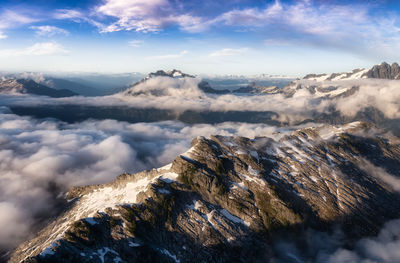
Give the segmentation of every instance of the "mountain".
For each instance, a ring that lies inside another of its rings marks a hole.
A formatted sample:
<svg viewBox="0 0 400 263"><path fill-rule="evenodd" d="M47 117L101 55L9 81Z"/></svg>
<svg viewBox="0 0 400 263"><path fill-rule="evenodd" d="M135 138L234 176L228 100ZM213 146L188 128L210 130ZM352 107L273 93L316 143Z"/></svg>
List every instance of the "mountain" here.
<svg viewBox="0 0 400 263"><path fill-rule="evenodd" d="M338 73L326 74L310 74L306 75L303 79L318 81L328 81L349 80L364 79L368 78L381 79L385 79L400 80L400 67L396 62L391 65L385 62L384 62L379 65L375 65L370 69L356 69L351 72Z"/></svg>
<svg viewBox="0 0 400 263"><path fill-rule="evenodd" d="M67 89L77 94L85 96L98 96L103 95L102 91L86 85L73 81L65 79L49 77L45 79L51 84L52 88L59 90L67 90Z"/></svg>
<svg viewBox="0 0 400 263"><path fill-rule="evenodd" d="M316 256L316 252L308 248L315 243L309 233L310 229L328 234L335 229L342 229L344 236L342 240L349 249L359 238L376 234L386 221L400 216L400 202L399 187L392 183L400 177L400 139L384 132L367 123L357 122L341 126L323 126L304 128L288 134L276 134L275 138L262 137L254 138L216 136L195 138L189 150L179 156L170 165L136 174L122 174L112 183L73 188L65 195L69 203L64 212L32 239L20 245L12 254L9 262L269 262L276 256L274 246L278 240L290 240L302 248L304 262L311 262ZM294 262L288 252L284 262Z"/></svg>
<svg viewBox="0 0 400 263"><path fill-rule="evenodd" d="M197 79L195 76L184 73L179 70L174 69L166 72L162 70L157 71L149 74L144 78L138 82L134 84L121 93L124 95L134 96L143 95L164 96L169 94L158 82L148 85L148 83L157 78L163 78L172 79L176 81L170 84L178 89L183 89L186 82L184 80L186 79L199 80L197 84L199 90L206 93L219 94L225 94L231 92L228 90L219 90L213 89L207 81Z"/></svg>
<svg viewBox="0 0 400 263"><path fill-rule="evenodd" d="M365 74L365 76L369 78L388 79L400 80L400 68L398 64L393 62L392 66L385 62L381 63L383 64L377 65L376 65Z"/></svg>
<svg viewBox="0 0 400 263"><path fill-rule="evenodd" d="M268 87L260 85L254 82L251 82L250 84L245 87L241 87L232 91L232 93L237 93L256 94L275 94L280 93L280 89L276 86L268 86Z"/></svg>
<svg viewBox="0 0 400 263"><path fill-rule="evenodd" d="M78 95L78 94L70 90L66 89L57 90L38 83L33 80L29 79L9 79L0 81L0 93L12 93L31 94L40 95L58 98L63 97L68 97Z"/></svg>

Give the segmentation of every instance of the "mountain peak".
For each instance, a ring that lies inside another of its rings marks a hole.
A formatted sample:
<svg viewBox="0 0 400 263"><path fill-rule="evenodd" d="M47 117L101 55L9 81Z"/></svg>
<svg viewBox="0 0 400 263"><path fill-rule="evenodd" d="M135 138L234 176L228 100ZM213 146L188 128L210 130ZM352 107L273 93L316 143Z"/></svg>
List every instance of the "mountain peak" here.
<svg viewBox="0 0 400 263"><path fill-rule="evenodd" d="M394 63L391 65L385 62L384 62L379 65L376 65L365 74L369 78L387 79L400 80L400 67L398 63Z"/></svg>
<svg viewBox="0 0 400 263"><path fill-rule="evenodd" d="M167 71L161 70L160 70L151 73L146 76L145 79L148 79L154 77L167 77L178 78L182 78L186 77L195 78L195 76L188 74L182 72L182 71L175 69Z"/></svg>

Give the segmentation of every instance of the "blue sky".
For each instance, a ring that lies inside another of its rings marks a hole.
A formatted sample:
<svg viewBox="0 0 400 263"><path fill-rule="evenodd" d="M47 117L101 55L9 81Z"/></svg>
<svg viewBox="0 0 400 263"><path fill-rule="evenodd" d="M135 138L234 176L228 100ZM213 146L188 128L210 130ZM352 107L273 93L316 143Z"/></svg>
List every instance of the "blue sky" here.
<svg viewBox="0 0 400 263"><path fill-rule="evenodd" d="M379 0L361 1L310 0L286 1L237 0L223 1L210 0L198 1L168 0L72 0L67 1L35 0L28 1L18 0L4 1L0 2L0 71L28 71L147 72L162 69L178 68L193 74L283 74L299 76L312 72L320 73L325 72L345 71L361 67L369 67L383 61L391 62L400 61L400 1Z"/></svg>

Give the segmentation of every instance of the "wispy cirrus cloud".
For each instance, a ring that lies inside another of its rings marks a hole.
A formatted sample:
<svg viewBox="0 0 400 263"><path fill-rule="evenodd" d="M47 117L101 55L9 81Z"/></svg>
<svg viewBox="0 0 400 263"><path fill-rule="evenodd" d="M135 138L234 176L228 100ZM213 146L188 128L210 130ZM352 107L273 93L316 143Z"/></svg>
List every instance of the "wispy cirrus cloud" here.
<svg viewBox="0 0 400 263"><path fill-rule="evenodd" d="M30 28L36 31L36 35L41 36L48 36L50 37L56 35L69 35L69 33L67 30L54 26L46 25L42 25L44 26L31 26Z"/></svg>
<svg viewBox="0 0 400 263"><path fill-rule="evenodd" d="M210 53L209 56L212 57L219 57L234 56L242 54L249 50L248 48L240 48L236 49L230 48L226 48Z"/></svg>
<svg viewBox="0 0 400 263"><path fill-rule="evenodd" d="M227 27L251 29L265 33L269 37L266 37L266 43L285 43L291 45L316 45L322 47L336 48L354 52L361 52L366 55L372 50L390 54L393 48L400 47L399 23L400 19L397 15L385 16L371 13L371 7L368 3L360 4L336 4L306 0L298 1L291 3L284 3L278 0L264 8L251 8L237 9L226 12L207 22L206 27Z"/></svg>
<svg viewBox="0 0 400 263"><path fill-rule="evenodd" d="M96 27L101 31L104 30L105 26L100 22L92 18L91 19L91 14L88 12L72 9L57 9L52 15L53 18L59 20L71 20L77 23L85 22L90 24Z"/></svg>
<svg viewBox="0 0 400 263"><path fill-rule="evenodd" d="M3 10L0 14L0 29L3 29L16 27L22 25L28 24L39 21L39 19L31 16L25 12L24 13L11 10Z"/></svg>
<svg viewBox="0 0 400 263"><path fill-rule="evenodd" d="M166 54L164 55L150 56L145 59L156 60L173 59L179 58L184 56L190 52L186 50L184 50L179 53L175 54Z"/></svg>
<svg viewBox="0 0 400 263"><path fill-rule="evenodd" d="M55 42L42 42L40 43L36 43L33 45L25 48L17 49L4 49L0 50L0 57L9 57L30 56L35 56L54 55L65 54L69 52L61 45Z"/></svg>
<svg viewBox="0 0 400 263"><path fill-rule="evenodd" d="M6 39L8 36L4 34L4 33L0 31L0 39Z"/></svg>
<svg viewBox="0 0 400 263"><path fill-rule="evenodd" d="M142 40L132 40L130 41L129 41L128 45L132 47L138 47L143 46L141 45L145 42Z"/></svg>

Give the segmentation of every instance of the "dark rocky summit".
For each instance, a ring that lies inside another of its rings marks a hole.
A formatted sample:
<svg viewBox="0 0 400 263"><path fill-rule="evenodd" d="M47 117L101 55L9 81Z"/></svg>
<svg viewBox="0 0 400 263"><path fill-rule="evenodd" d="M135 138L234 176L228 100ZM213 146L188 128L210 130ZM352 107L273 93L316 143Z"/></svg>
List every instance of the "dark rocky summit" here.
<svg viewBox="0 0 400 263"><path fill-rule="evenodd" d="M328 233L338 227L342 230L349 245L360 237L376 234L384 222L400 216L400 195L389 183L389 178L400 177L400 140L376 129L368 123L357 122L338 127L330 126L306 128L273 139L265 137L255 138L213 136L209 138L199 137L194 139L189 150L175 159L173 163L161 168L134 174L123 174L110 184L73 188L68 194L70 205L59 217L34 238L20 245L11 256L10 262L248 262L268 262L274 257L273 242L278 237L287 237L304 248L311 242L305 233L308 228ZM312 261L314 255L310 252L307 256Z"/></svg>
<svg viewBox="0 0 400 263"><path fill-rule="evenodd" d="M397 63L393 63L392 66L385 62L381 63L383 64L377 65L376 65L365 74L366 77L371 78L386 79L399 80L400 78L400 67Z"/></svg>

